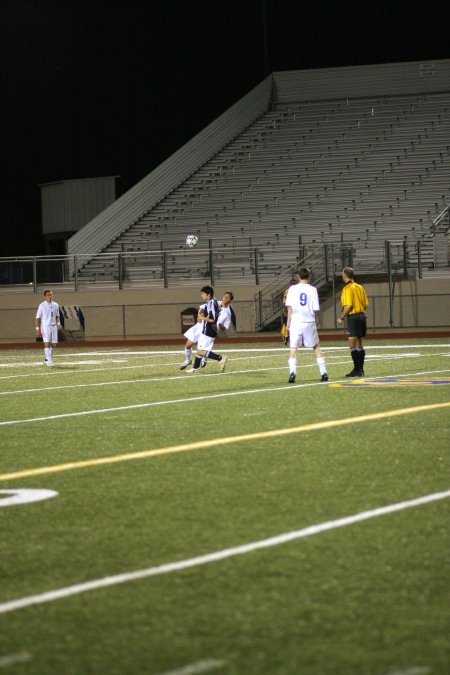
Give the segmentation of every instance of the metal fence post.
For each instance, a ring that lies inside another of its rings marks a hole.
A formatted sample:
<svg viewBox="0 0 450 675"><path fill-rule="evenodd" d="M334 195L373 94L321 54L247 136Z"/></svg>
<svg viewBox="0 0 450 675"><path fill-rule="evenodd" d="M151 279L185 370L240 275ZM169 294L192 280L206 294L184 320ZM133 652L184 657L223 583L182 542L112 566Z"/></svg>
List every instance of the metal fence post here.
<svg viewBox="0 0 450 675"><path fill-rule="evenodd" d="M168 280L167 259L167 252L168 251L164 250L162 256L163 277L164 283L164 288L168 288Z"/></svg>
<svg viewBox="0 0 450 675"><path fill-rule="evenodd" d="M36 257L34 257L33 260L33 290L36 294L37 290L37 264Z"/></svg>
<svg viewBox="0 0 450 675"><path fill-rule="evenodd" d="M392 276L391 253L390 243L387 239L385 242L385 253L387 268L388 279L389 289L389 323L392 328L394 324L393 315L393 289Z"/></svg>
<svg viewBox="0 0 450 675"><path fill-rule="evenodd" d="M329 247L328 243L323 245L324 265L324 272L325 280L327 283L329 278L328 259L328 251Z"/></svg>
<svg viewBox="0 0 450 675"><path fill-rule="evenodd" d="M77 255L74 255L73 261L74 269L74 289L76 293L79 289L78 288L78 274L77 259Z"/></svg>
<svg viewBox="0 0 450 675"><path fill-rule="evenodd" d="M254 252L254 259L255 279L255 285L259 285L260 281L259 276L259 251L258 247L255 247Z"/></svg>
<svg viewBox="0 0 450 675"><path fill-rule="evenodd" d="M122 290L123 286L123 260L122 253L118 253L118 280L119 290Z"/></svg>
<svg viewBox="0 0 450 675"><path fill-rule="evenodd" d="M259 322L259 326L262 327L263 323L263 314L262 301L263 303L262 296L262 290L258 291L258 303L259 305L258 310Z"/></svg>
<svg viewBox="0 0 450 675"><path fill-rule="evenodd" d="M335 262L335 250L334 243L331 244L332 258L332 295L334 299L334 324L337 328L337 306L336 289L336 285Z"/></svg>
<svg viewBox="0 0 450 675"><path fill-rule="evenodd" d="M403 242L403 274L404 278L407 278L408 262L408 247L406 239Z"/></svg>
<svg viewBox="0 0 450 675"><path fill-rule="evenodd" d="M422 244L421 240L417 241L417 249L418 269L418 275L419 279L422 279L422 266L421 247L421 242Z"/></svg>
<svg viewBox="0 0 450 675"><path fill-rule="evenodd" d="M214 286L214 263L213 256L212 239L210 239L209 242L209 258L210 274L211 286Z"/></svg>

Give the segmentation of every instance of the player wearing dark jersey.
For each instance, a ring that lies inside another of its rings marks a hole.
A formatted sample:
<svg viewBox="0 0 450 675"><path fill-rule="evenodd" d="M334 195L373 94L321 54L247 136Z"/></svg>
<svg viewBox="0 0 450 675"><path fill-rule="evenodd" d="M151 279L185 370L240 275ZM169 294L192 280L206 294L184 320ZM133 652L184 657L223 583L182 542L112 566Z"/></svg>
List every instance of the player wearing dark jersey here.
<svg viewBox="0 0 450 675"><path fill-rule="evenodd" d="M202 322L202 333L198 339L196 356L193 367L185 372L194 374L198 373L201 365L202 358L207 354L208 358L220 362L220 371L224 371L228 358L212 351L217 334L218 328L217 323L220 311L219 303L214 297L214 289L210 286L204 286L201 290L202 299L204 304L199 309L198 317Z"/></svg>

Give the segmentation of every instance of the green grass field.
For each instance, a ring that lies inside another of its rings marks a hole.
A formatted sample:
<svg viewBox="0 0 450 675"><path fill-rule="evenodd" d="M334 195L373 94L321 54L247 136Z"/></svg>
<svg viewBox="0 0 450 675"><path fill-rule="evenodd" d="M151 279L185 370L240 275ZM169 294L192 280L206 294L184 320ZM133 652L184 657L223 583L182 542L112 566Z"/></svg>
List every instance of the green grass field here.
<svg viewBox="0 0 450 675"><path fill-rule="evenodd" d="M344 379L351 366L345 342L324 343L330 382L322 383L311 351L300 352L297 384L288 386L287 350L279 344L219 344L217 350L230 356L225 374L212 362L195 377L180 371L181 349L152 347L57 349L54 368L43 367L40 350L0 351L0 673L39 675L194 675L199 672L226 675L446 675L450 672L449 569L450 472L449 468L450 341L413 339L408 341L367 342L366 379ZM25 504L23 490L54 490L54 497Z"/></svg>

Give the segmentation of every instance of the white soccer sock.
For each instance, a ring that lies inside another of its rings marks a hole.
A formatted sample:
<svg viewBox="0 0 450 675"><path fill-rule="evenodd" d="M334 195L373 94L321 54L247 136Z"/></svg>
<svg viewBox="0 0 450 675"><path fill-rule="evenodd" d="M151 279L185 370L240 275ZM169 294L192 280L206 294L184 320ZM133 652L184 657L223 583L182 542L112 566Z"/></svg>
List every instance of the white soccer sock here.
<svg viewBox="0 0 450 675"><path fill-rule="evenodd" d="M320 374L322 375L326 373L325 357L321 356L316 358L317 365L319 366Z"/></svg>
<svg viewBox="0 0 450 675"><path fill-rule="evenodd" d="M294 358L290 358L288 359L289 371L291 373L296 374L297 368L297 360L294 356Z"/></svg>
<svg viewBox="0 0 450 675"><path fill-rule="evenodd" d="M51 361L51 357L50 348L44 348L44 354L45 360L49 362Z"/></svg>
<svg viewBox="0 0 450 675"><path fill-rule="evenodd" d="M192 352L192 348L185 348L185 356L187 360L190 360L191 358Z"/></svg>

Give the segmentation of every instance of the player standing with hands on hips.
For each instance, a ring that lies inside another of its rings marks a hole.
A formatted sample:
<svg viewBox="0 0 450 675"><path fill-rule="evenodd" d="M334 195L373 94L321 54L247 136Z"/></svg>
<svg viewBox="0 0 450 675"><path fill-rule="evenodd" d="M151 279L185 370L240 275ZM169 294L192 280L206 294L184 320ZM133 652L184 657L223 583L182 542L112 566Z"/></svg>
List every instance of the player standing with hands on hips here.
<svg viewBox="0 0 450 675"><path fill-rule="evenodd" d="M341 316L337 321L338 326L342 326L345 319L347 324L348 340L350 351L354 366L353 370L345 375L348 377L359 377L364 376L364 369L365 351L363 347L363 339L366 335L366 329L367 325L365 311L368 305L368 300L366 292L363 286L354 281L354 270L350 267L344 267L342 274L342 278L345 284L341 294Z"/></svg>
<svg viewBox="0 0 450 675"><path fill-rule="evenodd" d="M58 342L58 331L61 327L59 312L59 305L53 299L53 294L51 290L44 290L44 296L45 300L39 305L36 315L36 335L43 338L44 346L44 365L51 367L54 365L52 356L54 348Z"/></svg>
<svg viewBox="0 0 450 675"><path fill-rule="evenodd" d="M308 283L310 272L307 267L301 267L298 272L300 283L290 287L288 291L285 304L287 308L287 328L289 333L290 351L290 356L288 361L290 373L288 383L295 383L297 366L297 349L302 346L309 347L314 351L321 376L321 381L325 383L329 379L326 370L325 359L320 348L315 316L320 309L317 289Z"/></svg>

